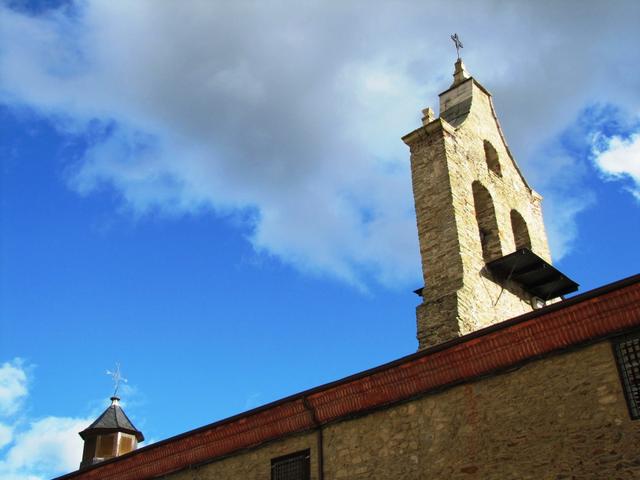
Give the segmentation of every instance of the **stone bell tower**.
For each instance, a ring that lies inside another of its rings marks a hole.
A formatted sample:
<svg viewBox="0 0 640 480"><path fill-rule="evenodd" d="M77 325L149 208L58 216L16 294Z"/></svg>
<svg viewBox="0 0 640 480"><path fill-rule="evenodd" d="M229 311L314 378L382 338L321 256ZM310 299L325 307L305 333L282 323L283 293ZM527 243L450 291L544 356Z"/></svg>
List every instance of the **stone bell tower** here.
<svg viewBox="0 0 640 480"><path fill-rule="evenodd" d="M417 334L420 350L543 306L545 301L576 289L578 285L569 280L549 264L550 256L541 209L541 196L531 189L522 175L507 145L492 103L491 94L468 73L459 58L455 65L454 81L450 88L440 94L440 115L437 119L430 108L423 110L422 126L402 138L410 148L412 179L424 282L424 287L417 291L424 301L417 308Z"/></svg>

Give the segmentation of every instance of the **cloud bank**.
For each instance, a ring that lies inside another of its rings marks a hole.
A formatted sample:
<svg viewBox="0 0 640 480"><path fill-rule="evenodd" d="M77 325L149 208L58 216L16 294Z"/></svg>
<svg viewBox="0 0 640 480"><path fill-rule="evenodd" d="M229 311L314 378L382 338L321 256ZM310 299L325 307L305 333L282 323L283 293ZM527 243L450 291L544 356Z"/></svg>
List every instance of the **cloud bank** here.
<svg viewBox="0 0 640 480"><path fill-rule="evenodd" d="M27 394L27 375L23 363L20 359L16 359L11 362L4 362L0 368L0 416L12 416L21 406L23 401Z"/></svg>
<svg viewBox="0 0 640 480"><path fill-rule="evenodd" d="M31 480L51 478L52 475L57 475L77 470L82 453L82 439L76 434L88 425L89 419L83 419L51 416L29 423L25 431L16 435L4 457L0 459L0 476L4 479Z"/></svg>
<svg viewBox="0 0 640 480"><path fill-rule="evenodd" d="M640 200L640 133L636 133L627 139L615 136L607 140L604 150L595 149L595 160L596 164L608 178L619 180L627 180L629 185L628 189L639 202Z"/></svg>
<svg viewBox="0 0 640 480"><path fill-rule="evenodd" d="M0 478L7 480L42 480L58 474L77 469L82 451L82 442L77 433L91 423L90 419L51 416L35 419L28 419L24 405L28 396L29 372L33 369L20 359L4 362L0 368Z"/></svg>
<svg viewBox="0 0 640 480"><path fill-rule="evenodd" d="M0 102L48 117L68 136L84 146L82 155L69 168L68 184L84 196L105 188L118 192L124 208L136 216L200 214L238 217L255 249L308 272L333 276L360 287L372 282L405 287L420 281L419 261L407 149L398 138L419 126L420 109L437 101L437 93L449 85L454 55L448 37L456 29L465 41L464 59L474 75L493 91L512 148L526 172L547 171L553 159L535 157L539 145L565 128L590 101L608 101L640 112L637 90L638 49L617 49L619 42L634 44L638 36L634 20L640 16L636 3L610 2L605 10L592 2L535 3L474 2L461 8L456 2L373 2L305 2L303 9L288 2L174 2L86 0L35 15L2 7L0 14ZM569 252L575 236L563 227L587 204L543 177L531 183L546 195L551 240Z"/></svg>

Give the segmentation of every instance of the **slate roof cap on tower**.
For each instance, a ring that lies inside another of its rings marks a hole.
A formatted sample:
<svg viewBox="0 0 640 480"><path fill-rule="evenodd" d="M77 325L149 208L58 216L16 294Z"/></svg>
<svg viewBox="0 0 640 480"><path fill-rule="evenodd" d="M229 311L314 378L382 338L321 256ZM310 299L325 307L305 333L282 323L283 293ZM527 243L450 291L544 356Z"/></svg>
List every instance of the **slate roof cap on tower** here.
<svg viewBox="0 0 640 480"><path fill-rule="evenodd" d="M111 397L112 404L88 427L78 434L85 440L91 433L107 433L112 431L116 431L134 434L138 442L144 441L144 437L141 431L137 430L120 406L119 403L119 397Z"/></svg>

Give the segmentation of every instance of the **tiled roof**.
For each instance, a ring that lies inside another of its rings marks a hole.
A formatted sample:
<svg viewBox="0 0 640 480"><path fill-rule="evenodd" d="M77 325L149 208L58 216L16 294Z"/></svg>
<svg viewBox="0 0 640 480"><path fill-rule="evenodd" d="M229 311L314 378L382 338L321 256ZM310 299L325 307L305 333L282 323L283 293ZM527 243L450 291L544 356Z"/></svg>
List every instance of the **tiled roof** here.
<svg viewBox="0 0 640 480"><path fill-rule="evenodd" d="M321 425L474 379L481 376L506 370L513 366L574 346L603 339L621 332L640 327L640 274L564 301L417 353L368 371L316 388L148 446L123 456L58 478L85 480L128 480L154 478L276 439L288 434L313 429Z"/></svg>
<svg viewBox="0 0 640 480"><path fill-rule="evenodd" d="M79 434L84 439L92 433L94 432L98 433L102 432L117 431L134 434L137 438L138 442L144 440L142 433L134 427L132 423L118 404L114 402L88 427Z"/></svg>

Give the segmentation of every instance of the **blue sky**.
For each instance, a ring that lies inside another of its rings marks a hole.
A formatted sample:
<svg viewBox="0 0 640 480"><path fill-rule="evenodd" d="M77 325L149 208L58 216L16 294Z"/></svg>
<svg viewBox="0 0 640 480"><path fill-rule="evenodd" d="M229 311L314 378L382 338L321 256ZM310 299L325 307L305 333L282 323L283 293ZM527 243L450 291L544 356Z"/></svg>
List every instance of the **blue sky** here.
<svg viewBox="0 0 640 480"><path fill-rule="evenodd" d="M105 371L120 362L128 382L121 391L127 413L150 441L162 439L299 391L415 352L415 294L421 278L406 147L399 138L419 125L422 107L437 106L437 94L449 86L455 53L448 36L457 30L465 45L462 54L471 73L491 91L510 146L530 183L544 196L545 219L556 265L582 285L582 292L636 273L640 264L640 58L637 2L540 2L477 2L461 11L453 2L366 2L311 2L293 10L288 3L84 1L0 2L0 477L17 480L47 478L78 467L81 443L77 433L106 406L112 385Z"/></svg>

